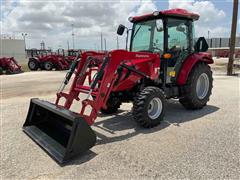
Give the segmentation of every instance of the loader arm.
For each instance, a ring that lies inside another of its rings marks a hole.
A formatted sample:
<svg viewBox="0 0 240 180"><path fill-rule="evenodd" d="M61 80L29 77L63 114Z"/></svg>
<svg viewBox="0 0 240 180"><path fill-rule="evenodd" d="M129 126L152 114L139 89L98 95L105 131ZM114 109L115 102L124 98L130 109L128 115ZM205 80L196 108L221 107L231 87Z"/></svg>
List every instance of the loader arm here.
<svg viewBox="0 0 240 180"><path fill-rule="evenodd" d="M66 100L64 104L64 108L69 109L71 107L73 100L81 101L81 99L79 96L80 93L84 93L87 94L87 99L82 100L82 107L79 114L86 120L89 125L92 125L97 117L97 114L100 108L105 106L107 100L111 91L112 91L113 85L116 79L117 75L116 71L122 61L110 61L111 54L109 54L103 58L103 62L98 68L92 67L88 68L90 64L94 61L94 58L86 53L84 53L76 71L74 79L68 94L67 93L59 92L57 95L56 105L59 105L60 98L64 97ZM93 71L97 69L97 74L93 80L91 81L89 86L84 85L85 80L89 79L89 77L93 76ZM86 115L86 108L90 105L90 114ZM92 96L93 100L90 99L90 96ZM98 88L95 87L98 85Z"/></svg>
<svg viewBox="0 0 240 180"><path fill-rule="evenodd" d="M97 67L99 68L89 66L92 62L96 60L96 53L92 56L87 53L83 53L81 60L78 65L72 85L70 89L69 93L65 93L61 92L57 93L56 105L59 106L59 101L62 97L66 99L65 103L62 106L67 109L70 109L72 104L74 100L81 101L82 105L81 109L79 113L87 122L90 125L92 125L97 117L98 112L102 108L106 108L106 102L107 102L111 92L115 91L119 91L124 88L129 90L135 86L139 80L143 78L154 79L158 78L159 74L158 69L159 71L160 59L158 54L152 54L146 55L146 53L139 53L129 52L121 50L117 50L109 53L105 55L98 56L98 58L102 58L102 63ZM132 74L130 77L122 79L118 73L118 68L124 68ZM83 93L87 94L87 98L83 100L78 94ZM87 79L89 82L89 86L85 85ZM120 83L114 83L120 79L122 80ZM93 71L97 73L94 78ZM89 108L90 106L90 113L88 112ZM90 96L94 97L91 100ZM136 67L137 69L133 68Z"/></svg>

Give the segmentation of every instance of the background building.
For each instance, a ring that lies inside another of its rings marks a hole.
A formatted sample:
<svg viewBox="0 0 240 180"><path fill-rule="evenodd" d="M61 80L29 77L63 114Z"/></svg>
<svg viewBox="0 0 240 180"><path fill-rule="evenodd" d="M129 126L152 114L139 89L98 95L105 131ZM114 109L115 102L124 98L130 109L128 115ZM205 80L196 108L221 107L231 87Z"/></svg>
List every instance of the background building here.
<svg viewBox="0 0 240 180"><path fill-rule="evenodd" d="M14 57L19 63L23 63L26 62L25 47L25 45L24 40L18 39L5 39L1 38L0 41L0 57Z"/></svg>

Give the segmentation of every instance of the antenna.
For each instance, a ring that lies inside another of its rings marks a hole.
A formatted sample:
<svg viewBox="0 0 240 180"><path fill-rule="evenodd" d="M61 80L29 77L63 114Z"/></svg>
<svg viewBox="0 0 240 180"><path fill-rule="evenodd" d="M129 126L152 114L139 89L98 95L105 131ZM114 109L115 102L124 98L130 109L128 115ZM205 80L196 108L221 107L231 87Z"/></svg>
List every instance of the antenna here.
<svg viewBox="0 0 240 180"><path fill-rule="evenodd" d="M75 49L74 35L74 24L71 24L72 28L72 37L73 49Z"/></svg>

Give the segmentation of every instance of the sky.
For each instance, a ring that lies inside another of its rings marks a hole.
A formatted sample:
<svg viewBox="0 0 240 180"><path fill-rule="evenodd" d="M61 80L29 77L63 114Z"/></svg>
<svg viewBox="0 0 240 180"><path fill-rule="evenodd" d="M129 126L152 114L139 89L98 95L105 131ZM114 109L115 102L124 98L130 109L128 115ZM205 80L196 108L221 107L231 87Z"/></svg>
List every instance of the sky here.
<svg viewBox="0 0 240 180"><path fill-rule="evenodd" d="M117 36L116 31L119 24L123 24L129 28L132 26L128 21L128 17L165 9L180 8L186 9L192 12L200 14L200 20L196 22L195 26L196 32L196 36L208 36L208 30L210 33L210 38L217 37L230 37L233 4L232 0L214 0L210 1L206 0L123 0L71 0L69 1L59 0L0 0L1 11L0 26L1 35L6 35L17 38L23 38L21 33L26 33L26 44L27 48L40 48L40 42L44 41L47 47L54 49L63 48L67 48L69 42L70 49L73 47L72 38L72 24L74 24L74 29L75 48L80 49L100 49L100 37L101 31L106 41L108 50L117 48L116 40ZM125 36L119 36L120 49L125 47ZM239 26L240 22L238 17L238 24L237 35L240 36Z"/></svg>

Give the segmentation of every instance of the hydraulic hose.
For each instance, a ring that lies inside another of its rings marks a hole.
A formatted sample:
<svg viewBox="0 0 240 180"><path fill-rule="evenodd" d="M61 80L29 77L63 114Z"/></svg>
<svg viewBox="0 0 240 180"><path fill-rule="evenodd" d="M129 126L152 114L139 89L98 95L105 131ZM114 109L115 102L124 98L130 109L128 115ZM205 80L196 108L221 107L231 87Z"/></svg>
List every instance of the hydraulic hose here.
<svg viewBox="0 0 240 180"><path fill-rule="evenodd" d="M94 80L91 85L91 89L94 89L96 85L100 79L103 75L104 74L104 70L106 66L108 63L109 58L107 57L105 57L103 61L102 65L98 73L97 74L96 78Z"/></svg>
<svg viewBox="0 0 240 180"><path fill-rule="evenodd" d="M72 76L72 75L74 72L74 71L78 64L80 60L79 58L76 58L72 63L68 72L66 75L64 82L65 85L67 85Z"/></svg>
<svg viewBox="0 0 240 180"><path fill-rule="evenodd" d="M66 75L65 78L62 83L58 90L58 94L59 93L63 91L65 87L68 83L71 78L73 73L74 73L74 71L78 64L80 60L80 56L81 55L77 54L75 59L72 63L69 69L69 70Z"/></svg>

